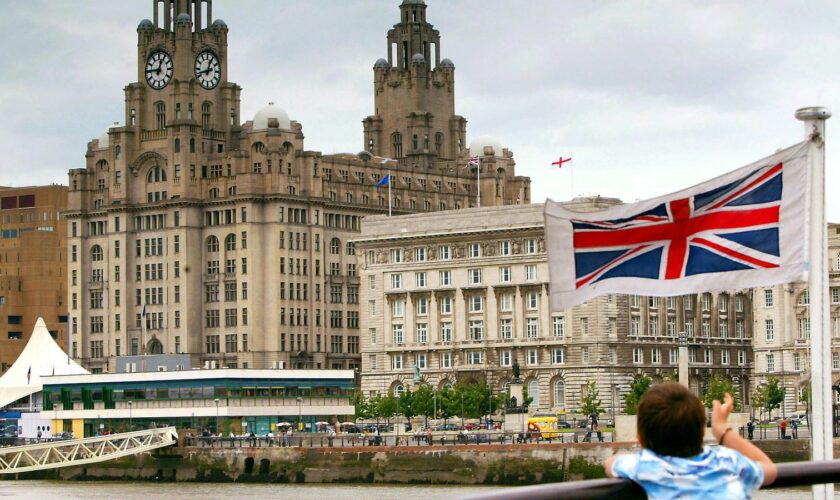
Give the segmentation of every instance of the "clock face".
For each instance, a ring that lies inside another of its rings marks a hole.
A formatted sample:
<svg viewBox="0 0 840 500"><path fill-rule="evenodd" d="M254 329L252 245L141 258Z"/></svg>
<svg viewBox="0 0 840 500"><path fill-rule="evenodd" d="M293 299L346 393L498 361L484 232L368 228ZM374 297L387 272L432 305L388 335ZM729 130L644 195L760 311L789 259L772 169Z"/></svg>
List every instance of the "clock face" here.
<svg viewBox="0 0 840 500"><path fill-rule="evenodd" d="M220 81L221 75L221 67L217 56L212 52L208 50L202 52L197 56L195 64L195 77L202 87L206 89L211 89L217 86Z"/></svg>
<svg viewBox="0 0 840 500"><path fill-rule="evenodd" d="M146 80L151 88L158 90L164 88L171 80L173 73L173 65L172 60L169 54L163 51L155 51L148 57L145 69Z"/></svg>

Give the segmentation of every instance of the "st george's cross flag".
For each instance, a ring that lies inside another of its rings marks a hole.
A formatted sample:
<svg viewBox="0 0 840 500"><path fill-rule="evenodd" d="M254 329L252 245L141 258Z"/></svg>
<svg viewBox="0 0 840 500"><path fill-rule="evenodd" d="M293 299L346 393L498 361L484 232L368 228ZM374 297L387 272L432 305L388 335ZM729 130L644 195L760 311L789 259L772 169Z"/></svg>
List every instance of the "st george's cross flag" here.
<svg viewBox="0 0 840 500"><path fill-rule="evenodd" d="M808 145L804 141L761 160L698 185L666 196L626 205L617 205L598 212L577 212L566 209L562 204L548 200L545 206L545 225L550 275L551 310L558 311L572 307L604 293L618 293L664 296L763 286L801 280L805 275L807 156Z"/></svg>

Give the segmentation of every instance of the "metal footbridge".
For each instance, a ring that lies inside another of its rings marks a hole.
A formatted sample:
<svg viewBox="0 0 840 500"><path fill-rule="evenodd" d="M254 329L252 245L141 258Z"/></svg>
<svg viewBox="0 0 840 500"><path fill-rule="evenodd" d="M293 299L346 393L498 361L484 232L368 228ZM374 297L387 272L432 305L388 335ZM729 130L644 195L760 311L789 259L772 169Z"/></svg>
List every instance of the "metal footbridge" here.
<svg viewBox="0 0 840 500"><path fill-rule="evenodd" d="M0 474L7 474L67 467L96 463L142 453L176 444L178 437L174 427L160 428L73 440L52 441L15 447L0 448Z"/></svg>

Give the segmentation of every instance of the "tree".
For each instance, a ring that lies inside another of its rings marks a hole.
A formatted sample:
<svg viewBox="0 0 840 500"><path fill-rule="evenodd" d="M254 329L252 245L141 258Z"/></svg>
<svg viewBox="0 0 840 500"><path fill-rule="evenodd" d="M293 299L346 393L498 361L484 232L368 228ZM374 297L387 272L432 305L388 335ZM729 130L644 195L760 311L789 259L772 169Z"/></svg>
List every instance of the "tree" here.
<svg viewBox="0 0 840 500"><path fill-rule="evenodd" d="M407 386L398 399L398 403L399 413L405 417L409 420L417 414L414 408L413 394Z"/></svg>
<svg viewBox="0 0 840 500"><path fill-rule="evenodd" d="M390 418L397 414L399 407L398 400L391 391L387 396L378 398L377 405L378 417L384 418L388 423Z"/></svg>
<svg viewBox="0 0 840 500"><path fill-rule="evenodd" d="M783 388L779 386L779 380L774 377L769 377L766 389L766 398L764 403L764 407L767 411L769 415L772 410L780 408L785 396Z"/></svg>
<svg viewBox="0 0 840 500"><path fill-rule="evenodd" d="M642 374L641 376L635 378L630 386L630 390L624 397L624 410L627 415L635 415L637 411L637 407L640 400L644 393L650 388L652 381L647 375Z"/></svg>
<svg viewBox="0 0 840 500"><path fill-rule="evenodd" d="M438 415L444 419L445 424L448 419L454 417L457 413L456 408L460 408L455 403L456 395L454 389L447 385L438 393Z"/></svg>
<svg viewBox="0 0 840 500"><path fill-rule="evenodd" d="M353 403L355 408L355 418L358 420L362 420L367 419L372 417L371 413L370 404L361 391L357 390L354 395L353 399Z"/></svg>
<svg viewBox="0 0 840 500"><path fill-rule="evenodd" d="M809 382L801 389L799 397L799 401L806 406L806 412L809 412L810 408L811 398L811 387Z"/></svg>
<svg viewBox="0 0 840 500"><path fill-rule="evenodd" d="M713 406L713 401L716 400L723 402L725 394L728 393L733 396L734 404L734 410L738 412L741 408L741 403L738 394L731 380L715 374L709 379L706 393L704 397L704 403L706 407L711 409Z"/></svg>
<svg viewBox="0 0 840 500"><path fill-rule="evenodd" d="M582 392L580 402L581 412L586 416L593 414L591 413L599 414L604 412L599 396L599 392L596 385L595 381L589 381Z"/></svg>
<svg viewBox="0 0 840 500"><path fill-rule="evenodd" d="M765 406L766 398L766 387L762 386L757 386L752 397L752 407L760 409L759 419L761 419L763 410Z"/></svg>
<svg viewBox="0 0 840 500"><path fill-rule="evenodd" d="M436 392L434 388L427 384L422 384L412 395L412 407L416 415L423 415L426 419L426 424L427 426L429 417L434 418L434 413L436 409Z"/></svg>

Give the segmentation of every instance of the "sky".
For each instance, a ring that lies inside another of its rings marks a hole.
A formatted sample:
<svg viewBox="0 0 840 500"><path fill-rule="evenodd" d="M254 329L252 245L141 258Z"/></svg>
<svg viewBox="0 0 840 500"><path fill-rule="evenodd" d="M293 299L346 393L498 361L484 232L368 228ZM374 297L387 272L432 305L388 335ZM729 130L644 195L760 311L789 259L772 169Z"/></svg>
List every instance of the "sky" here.
<svg viewBox="0 0 840 500"><path fill-rule="evenodd" d="M819 104L840 113L840 64L835 63L840 52L840 1L714 1L428 0L427 18L441 33L441 57L450 58L456 65L456 112L468 119L467 139L490 135L514 152L517 174L532 177L532 201L565 200L572 195L600 195L634 201L677 191L752 162L803 139L803 124L793 117L797 108ZM124 121L123 88L136 78L137 23L153 16L151 0L32 0L25 2L1 0L0 43L5 49L0 59L0 185L15 186L67 182L67 170L84 166L86 145L114 122ZM215 0L212 13L229 25L228 77L243 88L241 105L243 122L271 100L304 126L306 148L327 154L363 150L362 119L373 113L373 62L386 55L386 31L399 20L399 0ZM840 117L827 121L826 177L828 220L840 223ZM551 165L559 156L574 158L561 171Z"/></svg>

